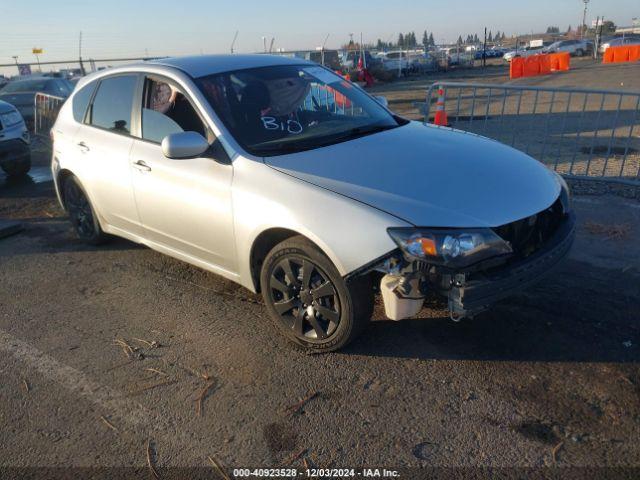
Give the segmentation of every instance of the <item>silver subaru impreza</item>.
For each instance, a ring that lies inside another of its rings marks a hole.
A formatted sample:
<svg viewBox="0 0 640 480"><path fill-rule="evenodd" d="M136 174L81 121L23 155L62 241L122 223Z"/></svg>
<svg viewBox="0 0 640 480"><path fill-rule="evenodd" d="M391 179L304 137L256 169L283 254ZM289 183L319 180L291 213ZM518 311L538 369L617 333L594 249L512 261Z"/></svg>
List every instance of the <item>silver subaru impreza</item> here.
<svg viewBox="0 0 640 480"><path fill-rule="evenodd" d="M575 226L567 186L560 177L529 156L494 141L460 131L409 121L392 113L382 101L329 70L311 62L266 55L235 55L172 58L106 70L84 77L62 109L51 134L54 140L52 167L58 196L81 240L97 245L115 234L230 279L261 295L277 330L296 343L314 351L331 351L343 347L363 331L370 319L376 295L381 295L387 317L398 320L418 314L427 295L436 294L447 300L452 319L470 317L547 273L570 250Z"/></svg>

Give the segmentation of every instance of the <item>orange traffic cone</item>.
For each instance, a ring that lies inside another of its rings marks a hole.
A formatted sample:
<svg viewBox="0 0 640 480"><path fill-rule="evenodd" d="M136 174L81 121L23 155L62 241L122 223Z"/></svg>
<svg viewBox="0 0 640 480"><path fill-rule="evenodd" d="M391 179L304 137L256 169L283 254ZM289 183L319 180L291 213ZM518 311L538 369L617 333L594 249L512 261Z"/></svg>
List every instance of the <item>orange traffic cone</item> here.
<svg viewBox="0 0 640 480"><path fill-rule="evenodd" d="M445 126L449 126L447 114L445 110L445 93L443 88L438 88L438 99L436 105L436 111L434 121L434 125Z"/></svg>

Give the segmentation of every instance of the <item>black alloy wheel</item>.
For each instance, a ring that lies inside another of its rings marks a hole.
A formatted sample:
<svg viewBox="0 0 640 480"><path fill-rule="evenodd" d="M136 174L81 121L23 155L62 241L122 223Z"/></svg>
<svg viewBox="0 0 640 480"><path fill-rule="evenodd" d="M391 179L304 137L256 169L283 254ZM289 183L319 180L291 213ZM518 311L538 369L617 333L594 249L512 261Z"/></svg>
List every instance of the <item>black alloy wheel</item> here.
<svg viewBox="0 0 640 480"><path fill-rule="evenodd" d="M326 352L338 350L356 338L368 325L373 309L373 288L369 277L356 278L347 282L340 274L329 258L314 244L304 237L296 236L285 240L273 248L264 259L261 270L260 283L263 298L269 315L277 329L292 342L313 352Z"/></svg>
<svg viewBox="0 0 640 480"><path fill-rule="evenodd" d="M64 183L64 201L70 220L75 231L82 241L94 245L103 243L106 237L102 231L86 194L75 178L76 177L68 177Z"/></svg>
<svg viewBox="0 0 640 480"><path fill-rule="evenodd" d="M270 294L273 299L273 306L280 316L281 321L285 327L291 330L300 339L313 342L326 339L335 332L340 322L341 311L339 298L335 287L327 275L316 265L307 259L294 256L285 256L272 271L269 281Z"/></svg>

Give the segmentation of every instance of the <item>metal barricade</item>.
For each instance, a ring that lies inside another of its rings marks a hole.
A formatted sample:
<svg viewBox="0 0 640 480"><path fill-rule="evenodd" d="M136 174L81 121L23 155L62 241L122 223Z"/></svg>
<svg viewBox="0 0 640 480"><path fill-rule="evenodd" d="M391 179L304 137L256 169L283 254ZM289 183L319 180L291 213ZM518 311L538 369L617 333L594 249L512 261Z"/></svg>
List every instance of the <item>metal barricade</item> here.
<svg viewBox="0 0 640 480"><path fill-rule="evenodd" d="M563 175L573 177L601 178L636 185L640 184L640 93L617 91L506 85L477 84L450 82L437 82L430 87L427 93L425 109L425 121L430 122L436 109L431 105L436 102L439 87L445 90L445 107L450 125L455 128L479 134L512 146L527 153Z"/></svg>
<svg viewBox="0 0 640 480"><path fill-rule="evenodd" d="M33 133L37 136L48 136L50 130L55 122L60 109L65 100L64 98L43 93L36 93L34 101L34 116Z"/></svg>

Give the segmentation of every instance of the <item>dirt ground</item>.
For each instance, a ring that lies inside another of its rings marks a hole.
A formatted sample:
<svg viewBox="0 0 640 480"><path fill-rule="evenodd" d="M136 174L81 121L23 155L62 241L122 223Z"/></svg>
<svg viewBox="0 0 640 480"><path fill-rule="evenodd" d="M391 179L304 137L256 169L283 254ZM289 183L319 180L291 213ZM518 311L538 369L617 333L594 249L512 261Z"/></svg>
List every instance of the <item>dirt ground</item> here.
<svg viewBox="0 0 640 480"><path fill-rule="evenodd" d="M165 477L168 467L201 467L213 476L212 458L229 470L242 467L404 467L402 478L418 478L418 467L498 467L503 468L580 467L585 474L592 467L634 467L620 474L633 479L640 463L640 203L612 196L580 196L573 201L579 220L577 240L569 257L548 280L473 319L454 324L441 309L427 306L416 319L396 323L382 319L379 304L372 325L360 339L340 353L310 356L290 347L273 332L260 298L221 278L118 238L104 247L88 247L78 242L55 200L51 182L47 180L46 154L37 157L34 181L11 183L0 177L0 218L22 220L25 231L0 241L0 470L6 475L34 473L20 467L78 467L82 477L100 467L133 467L150 479L149 462ZM398 84L392 107L411 102L431 79Z"/></svg>

